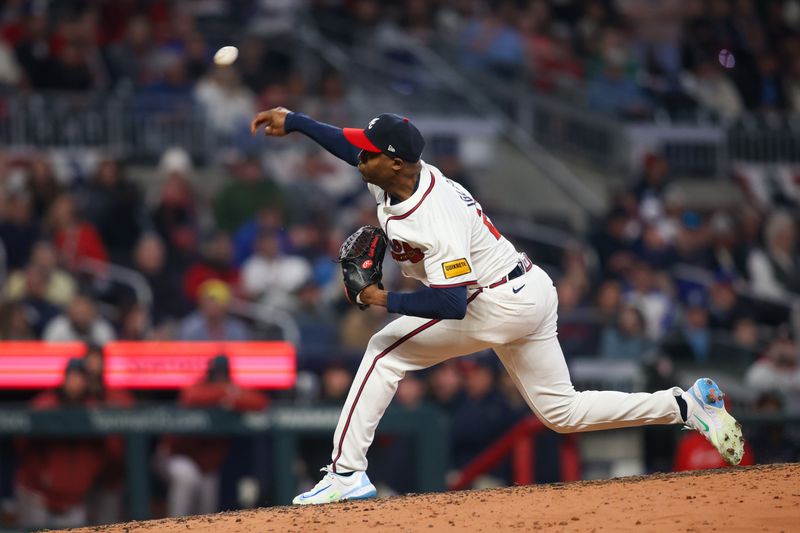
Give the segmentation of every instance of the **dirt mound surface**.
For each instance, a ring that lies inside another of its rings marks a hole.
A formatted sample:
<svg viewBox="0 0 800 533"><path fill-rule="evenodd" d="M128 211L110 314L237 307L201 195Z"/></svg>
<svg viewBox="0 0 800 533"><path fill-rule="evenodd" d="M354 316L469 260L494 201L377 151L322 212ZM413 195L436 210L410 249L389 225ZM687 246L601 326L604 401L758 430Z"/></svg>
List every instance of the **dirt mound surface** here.
<svg viewBox="0 0 800 533"><path fill-rule="evenodd" d="M604 531L682 531L711 532L797 531L800 526L800 464L784 464L676 474L666 474L598 481L405 496L305 507L277 507L184 518L134 522L108 527L71 530L84 532L109 531L114 533L199 532L222 533L268 532L334 532L479 531L524 531L541 530L579 532Z"/></svg>

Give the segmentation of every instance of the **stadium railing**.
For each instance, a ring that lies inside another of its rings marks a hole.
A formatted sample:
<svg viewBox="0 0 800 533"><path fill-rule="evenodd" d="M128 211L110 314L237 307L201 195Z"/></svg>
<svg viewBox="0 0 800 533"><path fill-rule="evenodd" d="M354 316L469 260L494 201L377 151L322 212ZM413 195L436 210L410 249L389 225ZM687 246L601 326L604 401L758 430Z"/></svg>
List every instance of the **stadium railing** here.
<svg viewBox="0 0 800 533"><path fill-rule="evenodd" d="M273 325L280 330L282 339L291 343L295 346L301 346L301 337L300 330L295 319L287 312L277 307L266 304L236 298L232 300L231 311L234 314L260 324L267 325Z"/></svg>
<svg viewBox="0 0 800 533"><path fill-rule="evenodd" d="M0 116L0 143L9 150L46 149L101 149L120 157L154 160L169 146L182 146L198 161L204 161L213 152L214 140L213 132L200 107L194 104L191 97L175 101L163 95L157 95L96 92L46 92L22 94L24 93L0 94L0 105L5 110Z"/></svg>
<svg viewBox="0 0 800 533"><path fill-rule="evenodd" d="M536 450L536 438L546 430L546 426L533 415L519 422L460 470L457 476L448 486L449 490L461 490L469 488L479 476L486 474L494 469L507 457L511 456L513 484L518 485L527 485L535 482L536 478L535 464ZM575 435L566 435L560 440L558 451L561 481L575 481L581 479L581 471Z"/></svg>
<svg viewBox="0 0 800 533"><path fill-rule="evenodd" d="M298 449L298 440L305 436L330 436L335 428L341 411L337 408L315 408L277 407L265 412L239 413L222 410L183 409L159 406L133 409L71 409L33 412L27 409L0 408L0 436L22 436L39 438L69 436L88 437L117 434L126 438L126 473L129 519L140 520L150 518L150 464L148 453L150 440L161 434L184 434L201 436L244 435L266 435L272 438L272 455L273 495L275 504L288 504L296 493L296 478L293 470ZM428 492L444 490L448 459L448 420L443 413L431 406L410 410L394 407L389 409L381 422L381 432L413 435L416 441L416 470L417 490Z"/></svg>
<svg viewBox="0 0 800 533"><path fill-rule="evenodd" d="M152 308L153 298L152 292L144 276L138 271L113 263L100 261L89 258L82 258L77 266L80 271L89 274L105 281L115 282L128 287L133 291L137 302L148 310Z"/></svg>

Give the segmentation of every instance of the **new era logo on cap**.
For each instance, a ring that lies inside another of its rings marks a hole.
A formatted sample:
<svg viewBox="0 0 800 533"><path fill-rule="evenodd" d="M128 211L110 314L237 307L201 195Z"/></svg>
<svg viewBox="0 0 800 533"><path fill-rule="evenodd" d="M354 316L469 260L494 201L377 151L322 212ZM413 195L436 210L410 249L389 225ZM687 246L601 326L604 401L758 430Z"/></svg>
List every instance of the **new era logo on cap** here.
<svg viewBox="0 0 800 533"><path fill-rule="evenodd" d="M382 114L368 122L367 129L353 128L344 128L343 132L347 140L356 147L371 152L389 153L406 161L415 162L419 160L425 143L424 139L418 129L406 118L393 114Z"/></svg>

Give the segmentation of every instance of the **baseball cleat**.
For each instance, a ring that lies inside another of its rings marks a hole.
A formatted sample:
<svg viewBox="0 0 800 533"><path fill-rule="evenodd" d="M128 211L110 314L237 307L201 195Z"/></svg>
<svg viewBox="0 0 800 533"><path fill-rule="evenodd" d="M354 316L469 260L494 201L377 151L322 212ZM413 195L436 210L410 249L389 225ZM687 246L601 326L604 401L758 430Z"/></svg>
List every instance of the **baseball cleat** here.
<svg viewBox="0 0 800 533"><path fill-rule="evenodd" d="M370 481L365 472L354 472L346 476L334 473L329 466L320 469L327 473L316 486L310 490L295 497L291 503L301 505L322 504L346 500L354 500L371 498L377 495L376 488Z"/></svg>
<svg viewBox="0 0 800 533"><path fill-rule="evenodd" d="M709 378L699 378L682 396L687 405L687 419L685 423L687 428L697 430L716 448L724 460L732 465L737 465L741 462L744 452L744 438L742 434L741 425L726 411L723 399L724 395L717 384Z"/></svg>

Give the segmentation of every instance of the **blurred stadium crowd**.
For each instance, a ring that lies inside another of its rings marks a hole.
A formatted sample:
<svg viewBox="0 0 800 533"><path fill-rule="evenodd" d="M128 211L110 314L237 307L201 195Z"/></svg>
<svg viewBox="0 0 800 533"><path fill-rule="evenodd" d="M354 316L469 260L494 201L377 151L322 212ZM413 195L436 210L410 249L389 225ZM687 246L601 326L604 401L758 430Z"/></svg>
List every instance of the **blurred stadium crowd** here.
<svg viewBox="0 0 800 533"><path fill-rule="evenodd" d="M700 108L721 119L734 119L746 110L800 111L800 3L794 0L666 0L662 2L639 2L635 0L538 0L452 1L306 0L294 2L251 0L233 3L211 0L181 4L164 0L114 2L98 0L15 0L3 3L0 48L0 85L33 89L133 91L160 95L167 107L193 95L207 106L219 128L230 132L238 118L249 115L256 99L277 99L283 103L304 95L305 82L279 47L265 46L264 37L278 40L296 29L300 18L315 25L323 35L346 46L392 50L399 34L410 35L427 45L452 53L457 66L480 75L475 80L528 80L538 90L585 101L592 110L633 118L646 118L661 110L680 117ZM209 57L219 35L213 32L227 26L245 30L238 37L242 54L236 69L208 72ZM340 81L334 77L324 82L328 98L341 96ZM413 53L395 51L412 63Z"/></svg>
<svg viewBox="0 0 800 533"><path fill-rule="evenodd" d="M349 48L390 42L397 31L454 53L460 65L478 76L532 83L532 89L584 101L589 109L631 118L647 118L662 109L678 114L704 109L725 120L748 110L800 111L800 1L588 0L478 2L278 1L5 1L0 11L0 84L10 91L120 91L166 107L201 105L220 136L242 137L241 149L217 155L224 181L218 188L205 185L205 173L184 149L166 147L146 183L129 176L129 162L104 152L82 167L68 167L45 151L0 152L1 340L83 340L92 347L85 361L71 362L62 391L36 396L33 406L98 403L121 405L176 398L105 391L98 377L97 348L111 340L237 340L281 338L282 330L269 316L289 316L299 329L299 380L290 393L263 395L224 384L225 361L212 364L206 391L187 390L179 398L184 405L234 405L249 409L265 408L269 399L307 405L341 406L362 350L372 333L393 318L377 308L361 312L344 301L335 255L344 237L361 225L376 222L374 205L352 168L298 139L253 144L246 125L256 110L282 104L339 125L350 125L345 79L332 69L313 81L278 43L306 7L321 33ZM561 342L569 360L588 357L643 365L649 388L673 385L681 368L717 369L742 383L739 406L765 412L800 412L800 356L794 332L800 286L798 177L789 174L768 191L746 176L739 180L746 203L736 210L696 211L670 185L674 176L662 154L647 155L639 177L612 195L607 214L547 269L558 285ZM429 402L445 409L452 419L452 466L461 467L530 411L489 353L450 363L404 378L395 401L409 408ZM685 437L678 448L673 428L648 440L648 470L713 466L701 440ZM43 506L62 513L87 499L93 486L120 487L119 444L110 438L99 456L91 441L79 453L109 458L82 471L92 474L62 501L47 500ZM19 447L17 484L30 499L48 491L33 474L51 468L69 481L76 473L58 469L73 458L57 441L50 447ZM220 470L225 449L210 459L170 441L157 453L191 458L159 469L167 480L216 491L218 482L203 476ZM410 446L401 439L384 439L371 454L371 476L398 491L412 490ZM800 460L798 437L778 426L763 426L751 434L751 462ZM231 68L214 68L210 59L217 43L212 20L242 23L239 61ZM446 175L480 191L481 185L450 151L443 150L428 156ZM150 306L110 274L118 266L140 273L153 298ZM308 445L303 453L310 470L327 463L328 439ZM386 283L393 291L415 288L387 259ZM213 497L192 510L173 497L169 513L213 510L220 504ZM738 69L726 72L715 55L721 48L733 52ZM23 399L19 394L3 393L7 401Z"/></svg>

